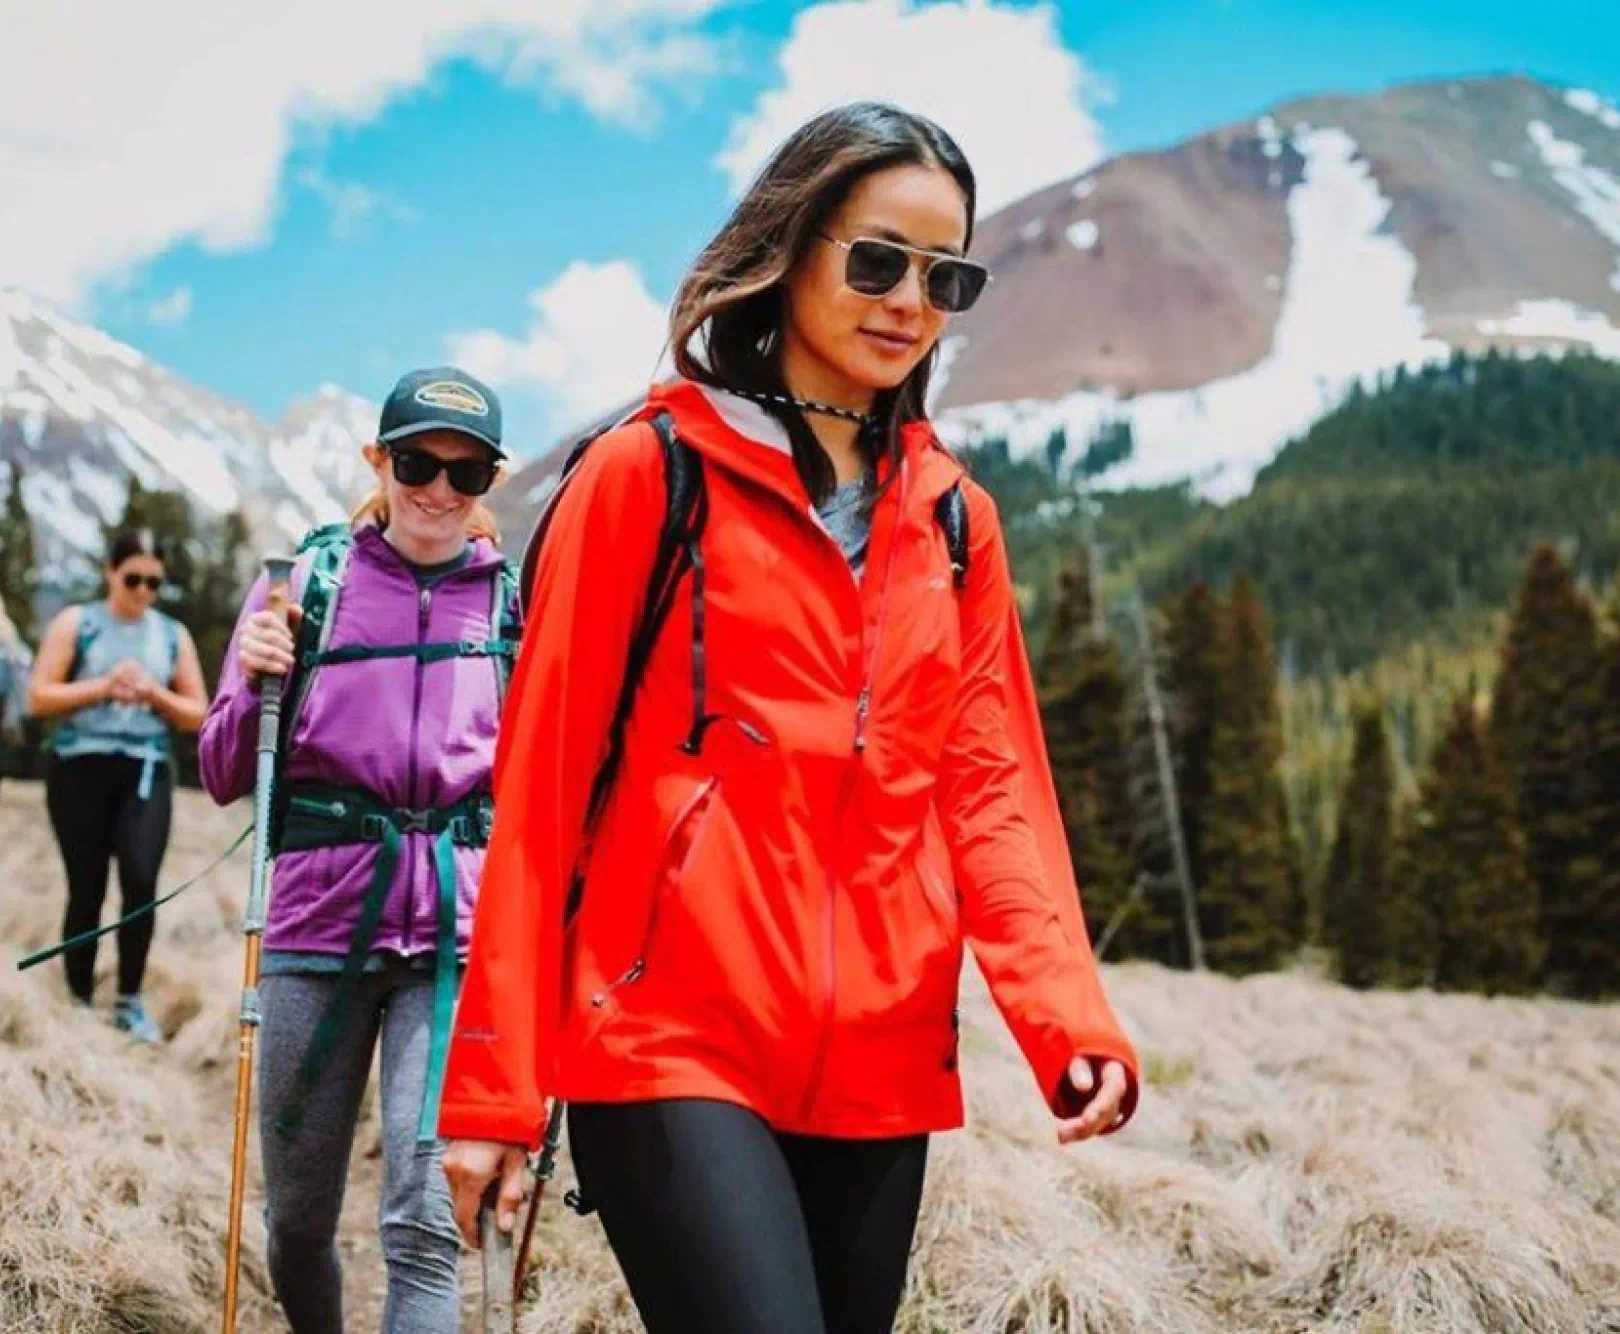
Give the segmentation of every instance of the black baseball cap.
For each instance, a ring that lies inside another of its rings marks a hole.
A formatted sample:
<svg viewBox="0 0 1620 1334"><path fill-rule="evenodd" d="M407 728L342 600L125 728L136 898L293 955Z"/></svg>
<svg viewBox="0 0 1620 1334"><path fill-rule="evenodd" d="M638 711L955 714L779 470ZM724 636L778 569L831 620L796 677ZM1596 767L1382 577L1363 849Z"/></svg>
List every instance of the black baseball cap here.
<svg viewBox="0 0 1620 1334"><path fill-rule="evenodd" d="M501 407L493 389L457 367L443 366L410 371L398 381L383 405L378 430L378 442L388 444L430 430L452 430L469 436L488 447L499 458L507 457L501 443Z"/></svg>

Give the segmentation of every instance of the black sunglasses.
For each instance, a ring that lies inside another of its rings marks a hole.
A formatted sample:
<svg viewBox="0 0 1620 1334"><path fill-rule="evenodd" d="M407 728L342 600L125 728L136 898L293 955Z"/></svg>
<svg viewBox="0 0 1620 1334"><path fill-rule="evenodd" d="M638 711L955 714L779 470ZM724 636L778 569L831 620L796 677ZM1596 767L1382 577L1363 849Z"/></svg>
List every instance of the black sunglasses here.
<svg viewBox="0 0 1620 1334"><path fill-rule="evenodd" d="M822 238L846 251L845 283L855 292L868 297L884 297L904 279L915 257L920 260L923 285L929 303L940 312L959 313L971 309L992 277L984 266L948 253L924 250L892 241L863 237L847 241L823 234Z"/></svg>
<svg viewBox="0 0 1620 1334"><path fill-rule="evenodd" d="M123 586L130 591L135 591L143 585L150 591L156 593L162 588L164 581L164 576L144 576L130 571L122 576Z"/></svg>
<svg viewBox="0 0 1620 1334"><path fill-rule="evenodd" d="M497 476L498 466L493 460L485 458L465 458L446 460L422 450L390 446L389 450L395 479L402 485L409 487L422 487L431 484L441 471L445 471L452 489L465 496L482 496L490 490Z"/></svg>

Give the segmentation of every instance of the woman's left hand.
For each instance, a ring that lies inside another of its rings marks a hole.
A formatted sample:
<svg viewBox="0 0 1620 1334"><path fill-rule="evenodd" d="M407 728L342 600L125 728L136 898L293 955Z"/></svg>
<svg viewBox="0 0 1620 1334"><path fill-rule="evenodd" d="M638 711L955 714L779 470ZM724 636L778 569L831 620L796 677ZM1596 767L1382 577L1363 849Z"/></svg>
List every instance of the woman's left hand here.
<svg viewBox="0 0 1620 1334"><path fill-rule="evenodd" d="M1067 1144L1085 1140L1112 1128L1118 1121L1122 1102L1129 1086L1126 1073L1120 1061L1110 1060L1102 1063L1100 1075L1095 1072L1091 1060L1083 1056L1075 1056L1068 1069L1068 1080L1085 1102L1085 1108L1080 1116L1060 1121L1058 1132L1059 1143Z"/></svg>

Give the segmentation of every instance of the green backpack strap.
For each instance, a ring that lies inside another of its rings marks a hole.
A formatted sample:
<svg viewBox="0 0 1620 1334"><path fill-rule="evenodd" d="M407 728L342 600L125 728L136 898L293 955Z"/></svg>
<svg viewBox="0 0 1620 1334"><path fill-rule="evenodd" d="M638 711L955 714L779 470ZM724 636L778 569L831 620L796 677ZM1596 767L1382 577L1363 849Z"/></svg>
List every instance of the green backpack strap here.
<svg viewBox="0 0 1620 1334"><path fill-rule="evenodd" d="M335 618L335 607L353 544L353 531L345 521L314 528L299 542L295 555L300 561L307 555L299 604L302 614L295 632L294 667L285 684L275 762L272 847L279 849L280 833L285 817L282 777L289 747L316 671L313 661L329 642Z"/></svg>

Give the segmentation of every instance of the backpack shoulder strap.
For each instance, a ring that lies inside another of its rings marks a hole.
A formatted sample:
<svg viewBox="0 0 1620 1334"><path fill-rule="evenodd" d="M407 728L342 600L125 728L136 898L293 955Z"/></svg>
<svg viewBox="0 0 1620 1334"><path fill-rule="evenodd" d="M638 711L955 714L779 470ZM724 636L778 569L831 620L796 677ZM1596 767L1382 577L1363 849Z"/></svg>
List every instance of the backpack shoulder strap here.
<svg viewBox="0 0 1620 1334"><path fill-rule="evenodd" d="M707 491L701 456L678 437L671 414L660 412L650 422L659 440L666 483L666 499L664 519L637 626L631 638L619 694L610 723L606 751L593 781L586 822L587 831L599 820L622 759L624 735L638 691L661 630L673 606L680 583L689 570L693 573L694 616L693 649L695 705L694 726L685 746L692 752L700 745L706 722L703 704L705 691L703 639L703 568L699 543L707 519Z"/></svg>
<svg viewBox="0 0 1620 1334"><path fill-rule="evenodd" d="M494 654L497 674L498 699L503 706L514 665L518 645L514 635L522 621L522 603L517 568L509 558L503 558L492 579L491 642L499 648Z"/></svg>
<svg viewBox="0 0 1620 1334"><path fill-rule="evenodd" d="M297 546L296 557L310 556L304 568L299 604L302 614L295 632L294 668L285 685L277 757L278 769L284 764L287 750L316 670L313 662L329 641L335 617L334 610L353 544L353 533L347 523L335 523L311 530Z"/></svg>
<svg viewBox="0 0 1620 1334"><path fill-rule="evenodd" d="M970 517L959 479L935 502L935 519L946 541L955 588L960 591L965 585L970 563Z"/></svg>
<svg viewBox="0 0 1620 1334"><path fill-rule="evenodd" d="M75 637L74 653L68 671L67 680L74 681L83 667L89 649L101 631L96 603L85 603L80 605Z"/></svg>
<svg viewBox="0 0 1620 1334"><path fill-rule="evenodd" d="M702 561L699 543L707 517L706 483L701 456L678 436L671 414L661 411L647 419L658 439L665 484L665 505L658 543L639 614L628 648L626 664L608 731L603 757L593 778L585 821L587 842L602 812L622 759L625 730L658 635L673 606L682 579L690 569L694 575L694 662L697 711L689 746L700 742L703 722ZM559 497L596 440L619 422L586 436L571 452L526 545L518 579L523 615L531 618L545 613L531 604L536 566ZM578 910L584 880L577 872L564 910L568 919Z"/></svg>

